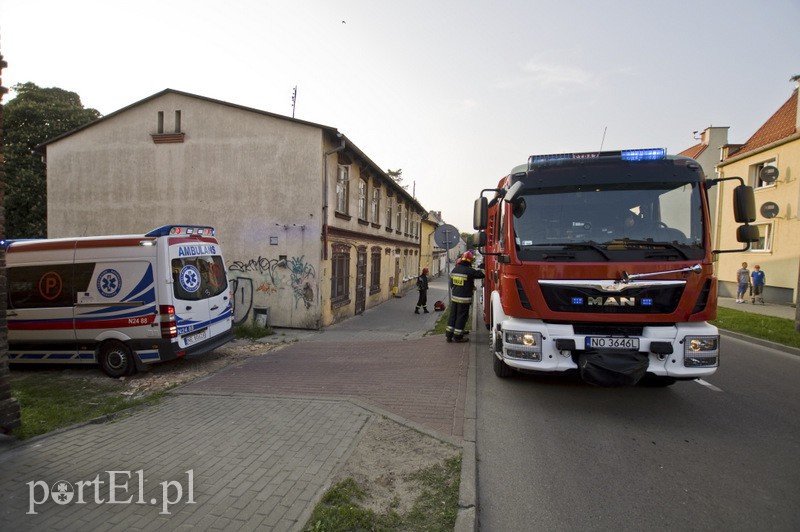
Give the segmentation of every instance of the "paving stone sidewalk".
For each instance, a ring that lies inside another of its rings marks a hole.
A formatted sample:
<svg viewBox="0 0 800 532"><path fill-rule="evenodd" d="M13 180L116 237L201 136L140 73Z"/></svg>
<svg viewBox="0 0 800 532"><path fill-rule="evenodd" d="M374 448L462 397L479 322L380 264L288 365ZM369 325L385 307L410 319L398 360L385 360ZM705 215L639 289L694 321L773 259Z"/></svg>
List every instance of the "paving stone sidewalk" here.
<svg viewBox="0 0 800 532"><path fill-rule="evenodd" d="M296 334L300 342L253 359L177 390L158 404L108 422L74 427L13 445L0 442L0 525L3 530L300 530L333 474L346 460L373 419L386 412L435 435L459 441L465 433L464 420L470 345L445 343L442 336L424 337L440 314L413 315L416 293L380 305L324 331ZM435 279L428 300L447 298L443 282Z"/></svg>
<svg viewBox="0 0 800 532"><path fill-rule="evenodd" d="M3 498L0 519L4 530L206 530L213 529L246 530L293 530L305 524L299 520L324 488L326 481L352 449L358 436L374 414L348 402L293 398L172 395L158 405L113 422L85 426L51 435L0 453L0 492ZM58 492L59 481L66 481L64 493L73 499L65 504L55 503L50 491ZM113 500L130 502L111 505L109 471L115 471ZM90 482L98 478L100 483L83 485L83 504L78 502L79 481ZM164 500L175 502L164 507Z"/></svg>

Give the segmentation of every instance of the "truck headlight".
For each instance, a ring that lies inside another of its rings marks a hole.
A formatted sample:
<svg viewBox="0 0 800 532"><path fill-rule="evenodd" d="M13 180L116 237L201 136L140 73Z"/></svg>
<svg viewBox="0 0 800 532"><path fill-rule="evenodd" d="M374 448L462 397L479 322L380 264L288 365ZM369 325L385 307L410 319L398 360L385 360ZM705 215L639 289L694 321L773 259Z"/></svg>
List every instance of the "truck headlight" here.
<svg viewBox="0 0 800 532"><path fill-rule="evenodd" d="M718 365L719 347L719 336L686 336L684 343L684 367L714 367Z"/></svg>
<svg viewBox="0 0 800 532"><path fill-rule="evenodd" d="M539 361L541 360L541 333L506 330L504 333L504 348L506 357Z"/></svg>

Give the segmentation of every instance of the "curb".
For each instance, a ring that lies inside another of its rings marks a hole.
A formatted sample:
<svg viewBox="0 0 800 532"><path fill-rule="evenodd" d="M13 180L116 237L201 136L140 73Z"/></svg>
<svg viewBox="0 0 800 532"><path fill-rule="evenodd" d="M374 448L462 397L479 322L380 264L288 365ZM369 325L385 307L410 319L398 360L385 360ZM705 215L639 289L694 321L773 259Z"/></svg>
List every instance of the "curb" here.
<svg viewBox="0 0 800 532"><path fill-rule="evenodd" d="M800 348L795 348L778 343L726 330L720 328L719 331L722 335L727 336L759 345L765 347L780 351L792 355L800 357Z"/></svg>
<svg viewBox="0 0 800 532"><path fill-rule="evenodd" d="M476 457L477 383L477 359L478 341L470 341L470 347L469 364L467 376L467 389L465 398L462 464L460 483L458 509L454 531L459 532L473 532L477 530L477 461ZM477 332L479 314L473 305L472 322L472 331Z"/></svg>

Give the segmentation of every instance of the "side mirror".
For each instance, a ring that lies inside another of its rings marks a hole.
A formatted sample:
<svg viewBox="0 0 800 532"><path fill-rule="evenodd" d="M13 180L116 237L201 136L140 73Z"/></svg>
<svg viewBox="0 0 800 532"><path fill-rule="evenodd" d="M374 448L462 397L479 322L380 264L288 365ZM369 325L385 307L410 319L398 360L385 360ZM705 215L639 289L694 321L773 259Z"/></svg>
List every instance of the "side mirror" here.
<svg viewBox="0 0 800 532"><path fill-rule="evenodd" d="M760 235L757 227L745 224L738 227L737 230L737 241L743 243L750 243L759 241Z"/></svg>
<svg viewBox="0 0 800 532"><path fill-rule="evenodd" d="M736 222L747 224L756 221L756 211L754 193L752 186L740 185L734 188L734 217ZM740 243L747 241L739 239ZM738 239L738 230L737 237Z"/></svg>
<svg viewBox="0 0 800 532"><path fill-rule="evenodd" d="M488 222L488 201L485 197L481 196L474 202L473 221L473 228L477 230L482 230L486 229Z"/></svg>
<svg viewBox="0 0 800 532"><path fill-rule="evenodd" d="M474 233L471 237L471 243L473 247L477 248L481 248L485 246L487 241L487 237L485 231L481 231Z"/></svg>

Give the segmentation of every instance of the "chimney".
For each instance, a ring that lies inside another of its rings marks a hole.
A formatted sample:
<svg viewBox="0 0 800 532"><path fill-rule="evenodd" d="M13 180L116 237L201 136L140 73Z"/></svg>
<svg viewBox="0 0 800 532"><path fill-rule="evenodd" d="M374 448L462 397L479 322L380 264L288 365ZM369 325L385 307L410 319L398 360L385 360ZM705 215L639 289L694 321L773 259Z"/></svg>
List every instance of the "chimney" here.
<svg viewBox="0 0 800 532"><path fill-rule="evenodd" d="M796 133L800 132L800 78L796 82L795 95L797 99L796 124Z"/></svg>

